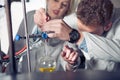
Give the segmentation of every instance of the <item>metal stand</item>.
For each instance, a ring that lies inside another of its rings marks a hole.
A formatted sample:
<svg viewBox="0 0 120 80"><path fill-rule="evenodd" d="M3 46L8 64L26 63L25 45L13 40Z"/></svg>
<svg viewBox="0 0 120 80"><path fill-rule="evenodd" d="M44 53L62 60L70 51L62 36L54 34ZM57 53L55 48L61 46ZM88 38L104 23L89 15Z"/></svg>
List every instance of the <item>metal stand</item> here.
<svg viewBox="0 0 120 80"><path fill-rule="evenodd" d="M26 38L26 42L27 50L27 54L28 66L28 71L30 74L31 70L31 66L30 59L30 55L29 42L29 38L28 31L27 20L26 11L26 7L25 0L22 0L23 11L24 21L25 32Z"/></svg>
<svg viewBox="0 0 120 80"><path fill-rule="evenodd" d="M15 52L13 38L12 26L11 17L11 13L10 9L11 11L10 5L11 7L11 0L4 0L5 2L5 7L6 13L7 23L8 31L8 35L9 39L8 37L9 41L9 51L10 61L9 65L10 63L9 68L9 72L12 74L16 74L17 73L16 66L15 56L14 58L15 55Z"/></svg>

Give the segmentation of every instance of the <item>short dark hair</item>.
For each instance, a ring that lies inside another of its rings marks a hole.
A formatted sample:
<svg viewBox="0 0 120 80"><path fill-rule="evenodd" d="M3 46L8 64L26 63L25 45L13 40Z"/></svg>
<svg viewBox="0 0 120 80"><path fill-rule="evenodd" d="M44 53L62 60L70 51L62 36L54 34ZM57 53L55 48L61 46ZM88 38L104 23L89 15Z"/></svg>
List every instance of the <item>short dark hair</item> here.
<svg viewBox="0 0 120 80"><path fill-rule="evenodd" d="M104 26L108 24L108 20L109 22L112 15L113 9L113 5L111 1L109 0L81 0L81 1L78 6L77 11L76 15L77 13L77 18L81 20L80 21L84 24L88 26L99 26L97 25L101 26Z"/></svg>

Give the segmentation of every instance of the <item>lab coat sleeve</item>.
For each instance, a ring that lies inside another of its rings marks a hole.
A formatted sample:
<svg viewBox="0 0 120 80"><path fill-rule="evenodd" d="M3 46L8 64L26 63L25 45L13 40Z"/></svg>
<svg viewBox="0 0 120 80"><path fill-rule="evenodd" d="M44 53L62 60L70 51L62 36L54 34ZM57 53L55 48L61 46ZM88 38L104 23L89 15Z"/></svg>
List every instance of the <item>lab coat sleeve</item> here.
<svg viewBox="0 0 120 80"><path fill-rule="evenodd" d="M75 13L73 13L69 15L64 17L63 19L70 27L75 29L78 30L77 22L77 18Z"/></svg>
<svg viewBox="0 0 120 80"><path fill-rule="evenodd" d="M89 53L90 57L94 57L99 59L110 60L117 62L119 62L120 60L120 37L119 33L120 29L120 24L119 26L118 21L116 25L114 24L112 25L114 25L111 29L106 37L104 37L92 34L85 32L83 32L84 38L85 38L88 50L88 55Z"/></svg>

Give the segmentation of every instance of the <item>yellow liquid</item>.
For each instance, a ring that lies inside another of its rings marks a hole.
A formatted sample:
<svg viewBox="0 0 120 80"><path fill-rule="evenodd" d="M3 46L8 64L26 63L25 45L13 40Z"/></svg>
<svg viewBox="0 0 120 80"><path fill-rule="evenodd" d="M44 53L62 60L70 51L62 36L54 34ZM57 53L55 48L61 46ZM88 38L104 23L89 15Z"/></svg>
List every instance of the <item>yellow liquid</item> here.
<svg viewBox="0 0 120 80"><path fill-rule="evenodd" d="M55 67L51 67L49 68L39 68L39 71L42 72L51 72L55 71Z"/></svg>

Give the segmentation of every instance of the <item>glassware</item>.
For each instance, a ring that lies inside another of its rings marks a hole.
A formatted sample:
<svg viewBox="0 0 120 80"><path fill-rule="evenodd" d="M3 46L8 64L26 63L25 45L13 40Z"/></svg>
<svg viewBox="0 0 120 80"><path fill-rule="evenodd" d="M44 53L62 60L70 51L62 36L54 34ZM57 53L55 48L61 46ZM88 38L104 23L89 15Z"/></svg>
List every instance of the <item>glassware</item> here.
<svg viewBox="0 0 120 80"><path fill-rule="evenodd" d="M38 71L43 72L51 72L55 71L56 67L56 62L55 58L50 56L48 53L48 49L46 48L48 48L47 44L47 40L49 39L45 40L45 55L40 57L38 61Z"/></svg>
<svg viewBox="0 0 120 80"><path fill-rule="evenodd" d="M31 39L30 37L29 42L30 46L29 47L31 51L34 50L36 50L40 48L41 46L42 40L46 41L45 42L44 44L45 48L45 53L41 53L46 55L40 57L37 62L38 64L37 65L37 69L38 67L37 71L44 72L51 72L55 71L56 67L56 59L48 54L48 49L46 48L49 48L47 44L48 39L49 41L47 34L44 32L43 32L40 34L41 38L35 36L38 36L36 35L30 35ZM17 35L16 38L17 41L21 39L26 39L23 35L23 37L19 35Z"/></svg>
<svg viewBox="0 0 120 80"><path fill-rule="evenodd" d="M39 66L38 70L41 72L51 72L55 71L56 67L56 63L55 59L49 56L42 56L39 60Z"/></svg>

